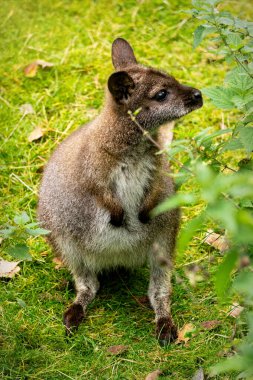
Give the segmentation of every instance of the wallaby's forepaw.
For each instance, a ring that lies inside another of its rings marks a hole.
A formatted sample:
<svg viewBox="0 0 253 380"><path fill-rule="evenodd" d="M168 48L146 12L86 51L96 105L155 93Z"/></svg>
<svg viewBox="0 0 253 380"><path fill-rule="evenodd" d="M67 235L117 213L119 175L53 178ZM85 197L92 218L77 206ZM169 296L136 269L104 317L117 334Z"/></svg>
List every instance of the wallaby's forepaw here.
<svg viewBox="0 0 253 380"><path fill-rule="evenodd" d="M178 336L177 331L177 329L173 322L171 318L167 317L162 317L157 320L156 327L156 335L159 342L160 346L164 347L166 346L170 343L176 340Z"/></svg>
<svg viewBox="0 0 253 380"><path fill-rule="evenodd" d="M149 213L150 212L144 209L140 211L138 217L139 221L144 224L147 224L151 219Z"/></svg>
<svg viewBox="0 0 253 380"><path fill-rule="evenodd" d="M117 227L119 227L123 226L124 222L124 211L125 210L121 209L119 210L117 211L119 212L111 213L110 223L114 226Z"/></svg>
<svg viewBox="0 0 253 380"><path fill-rule="evenodd" d="M64 324L66 329L66 335L69 335L74 332L72 331L77 329L79 325L82 321L84 317L84 314L82 305L80 304L73 303L67 310L64 314L63 319Z"/></svg>

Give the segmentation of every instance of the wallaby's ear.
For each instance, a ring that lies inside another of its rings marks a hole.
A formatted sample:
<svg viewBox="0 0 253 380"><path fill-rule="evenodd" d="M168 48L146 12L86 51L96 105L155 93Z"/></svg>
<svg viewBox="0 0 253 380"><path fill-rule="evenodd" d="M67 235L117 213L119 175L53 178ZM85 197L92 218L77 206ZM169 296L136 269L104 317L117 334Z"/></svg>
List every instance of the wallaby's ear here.
<svg viewBox="0 0 253 380"><path fill-rule="evenodd" d="M116 70L121 69L132 64L137 64L137 61L134 55L133 49L132 48L128 42L122 38L118 38L113 42L112 47L112 61L114 66Z"/></svg>
<svg viewBox="0 0 253 380"><path fill-rule="evenodd" d="M123 100L128 98L131 94L135 86L134 82L130 75L127 72L123 71L113 73L109 78L108 81L108 86L109 90L117 102L119 102Z"/></svg>

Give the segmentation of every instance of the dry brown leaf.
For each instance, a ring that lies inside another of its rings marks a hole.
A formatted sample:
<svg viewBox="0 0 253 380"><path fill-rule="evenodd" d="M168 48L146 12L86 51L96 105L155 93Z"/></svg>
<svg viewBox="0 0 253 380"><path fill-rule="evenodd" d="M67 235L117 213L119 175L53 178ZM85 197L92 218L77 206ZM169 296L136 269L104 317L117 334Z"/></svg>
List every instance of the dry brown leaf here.
<svg viewBox="0 0 253 380"><path fill-rule="evenodd" d="M159 370L156 370L150 373L146 376L145 380L156 380L161 374L162 376L162 371L158 369Z"/></svg>
<svg viewBox="0 0 253 380"><path fill-rule="evenodd" d="M53 63L38 59L38 60L35 61L31 63L24 68L24 72L25 76L30 78L35 77L37 73L38 67L42 67L42 69L49 67L55 66L54 65Z"/></svg>
<svg viewBox="0 0 253 380"><path fill-rule="evenodd" d="M44 132L40 126L36 126L34 130L32 131L28 137L28 141L30 142L40 139L44 134Z"/></svg>
<svg viewBox="0 0 253 380"><path fill-rule="evenodd" d="M184 325L182 329L178 331L178 337L175 343L177 344L182 343L180 342L187 343L189 341L190 337L185 335L189 334L187 333L191 333L195 330L195 326L193 324L189 323L188 323Z"/></svg>
<svg viewBox="0 0 253 380"><path fill-rule="evenodd" d="M54 260L53 261L55 264L55 269L58 270L62 268L63 266L64 268L64 264L63 262L60 258L56 257L52 259Z"/></svg>
<svg viewBox="0 0 253 380"><path fill-rule="evenodd" d="M233 303L231 307L230 311L228 315L232 317L237 318L241 313L244 309L245 308L241 306L237 303Z"/></svg>
<svg viewBox="0 0 253 380"><path fill-rule="evenodd" d="M16 262L11 262L4 260L0 260L0 277L7 278L11 278L15 276L20 270L20 268L18 265L20 261Z"/></svg>
<svg viewBox="0 0 253 380"><path fill-rule="evenodd" d="M107 350L110 354L114 355L118 355L128 350L128 346L124 345L116 345L114 346L110 346Z"/></svg>
<svg viewBox="0 0 253 380"><path fill-rule="evenodd" d="M33 62L28 65L24 68L24 72L25 76L30 78L35 77L37 72L38 66L36 62L37 61Z"/></svg>
<svg viewBox="0 0 253 380"><path fill-rule="evenodd" d="M208 230L204 239L204 242L212 246L216 249L223 253L229 249L229 243L227 238L223 235L218 234L212 231L213 230Z"/></svg>
<svg viewBox="0 0 253 380"><path fill-rule="evenodd" d="M53 67L54 65L53 63L38 59L38 60L35 61L35 62L37 65L42 67L43 69L49 67Z"/></svg>
<svg viewBox="0 0 253 380"><path fill-rule="evenodd" d="M35 114L35 112L31 104L27 103L22 105L19 108L19 109L23 116L26 116L28 114Z"/></svg>
<svg viewBox="0 0 253 380"><path fill-rule="evenodd" d="M214 329L221 324L221 321L217 320L212 320L208 321L205 321L201 323L201 327L206 330L210 330Z"/></svg>

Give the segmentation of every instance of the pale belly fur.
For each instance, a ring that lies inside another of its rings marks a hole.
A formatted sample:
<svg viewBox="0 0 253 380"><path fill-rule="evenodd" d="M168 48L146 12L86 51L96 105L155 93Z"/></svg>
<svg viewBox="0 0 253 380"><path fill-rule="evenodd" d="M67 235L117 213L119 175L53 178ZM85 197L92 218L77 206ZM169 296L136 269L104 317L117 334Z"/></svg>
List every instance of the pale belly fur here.
<svg viewBox="0 0 253 380"><path fill-rule="evenodd" d="M104 269L120 266L133 268L134 267L143 265L146 261L152 243L151 232L152 226L144 225L138 220L138 215L143 197L145 187L149 180L154 165L148 160L143 159L138 162L129 160L129 163L121 163L112 175L112 180L114 184L117 197L119 198L125 212L124 226L120 227L116 227L110 224L110 214L105 209L97 208L93 226L91 226L91 239L85 242L85 247L66 237L59 238L58 242L63 248L63 252L68 252L67 259L70 266L69 259L71 256L76 263L77 259L94 271L98 272Z"/></svg>

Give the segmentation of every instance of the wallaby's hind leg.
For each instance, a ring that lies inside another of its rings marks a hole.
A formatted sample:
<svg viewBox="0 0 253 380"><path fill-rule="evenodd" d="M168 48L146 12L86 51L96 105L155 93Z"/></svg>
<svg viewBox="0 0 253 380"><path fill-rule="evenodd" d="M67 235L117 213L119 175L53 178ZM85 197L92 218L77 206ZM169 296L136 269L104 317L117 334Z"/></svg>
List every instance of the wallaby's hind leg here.
<svg viewBox="0 0 253 380"><path fill-rule="evenodd" d="M170 307L171 285L171 273L170 262L167 258L165 263L160 262L159 258L155 255L151 257L151 273L148 294L150 302L153 308L155 313L156 327L156 335L159 342L161 346L165 346L169 343L173 341L177 338L177 329L173 322L171 315Z"/></svg>
<svg viewBox="0 0 253 380"><path fill-rule="evenodd" d="M99 283L96 274L93 273L86 269L85 269L80 273L78 275L74 274L75 285L77 294L75 300L67 310L64 314L63 318L65 327L66 327L66 331L67 335L71 333L73 328L77 328L82 321L85 315L86 309L88 305L94 298L99 288Z"/></svg>

